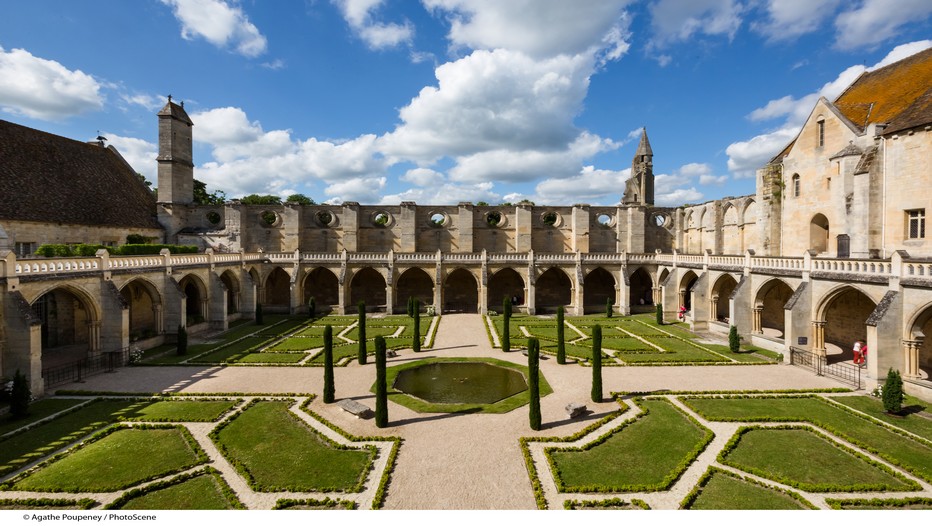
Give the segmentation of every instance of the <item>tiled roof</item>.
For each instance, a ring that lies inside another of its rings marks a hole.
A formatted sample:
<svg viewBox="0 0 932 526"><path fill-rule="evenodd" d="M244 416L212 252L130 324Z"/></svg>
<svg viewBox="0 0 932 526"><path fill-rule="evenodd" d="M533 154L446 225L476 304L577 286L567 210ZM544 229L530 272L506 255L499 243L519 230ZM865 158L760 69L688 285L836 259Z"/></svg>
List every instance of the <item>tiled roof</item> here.
<svg viewBox="0 0 932 526"><path fill-rule="evenodd" d="M911 105L898 115L897 117L890 121L888 127L884 129L883 133L888 134L897 133L915 127L932 123L932 87L931 87Z"/></svg>
<svg viewBox="0 0 932 526"><path fill-rule="evenodd" d="M0 219L82 225L156 229L161 228L156 218L156 198L138 178L135 172L116 151L99 145L81 142L0 120Z"/></svg>
<svg viewBox="0 0 932 526"><path fill-rule="evenodd" d="M854 171L854 175L869 173L876 158L878 147L874 146L866 150L861 157Z"/></svg>
<svg viewBox="0 0 932 526"><path fill-rule="evenodd" d="M835 100L834 105L852 122L862 130L870 123L888 123L899 117L927 92L932 84L932 47L887 66L863 74L853 83Z"/></svg>

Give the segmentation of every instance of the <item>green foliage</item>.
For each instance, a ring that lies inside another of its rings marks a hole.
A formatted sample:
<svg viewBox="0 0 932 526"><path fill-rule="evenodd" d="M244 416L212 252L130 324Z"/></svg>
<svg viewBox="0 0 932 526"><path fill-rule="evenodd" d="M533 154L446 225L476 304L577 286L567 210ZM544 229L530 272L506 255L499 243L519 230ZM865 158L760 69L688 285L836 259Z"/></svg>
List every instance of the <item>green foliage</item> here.
<svg viewBox="0 0 932 526"><path fill-rule="evenodd" d="M736 326L732 325L729 330L728 340L729 342L729 348L732 353L738 353L740 350L740 337Z"/></svg>
<svg viewBox="0 0 932 526"><path fill-rule="evenodd" d="M696 487L685 497L680 506L681 509L752 510L789 509L816 509L813 505L794 492L786 491L712 466L700 479Z"/></svg>
<svg viewBox="0 0 932 526"><path fill-rule="evenodd" d="M209 194L206 189L206 183L205 183L194 178L193 185L193 199L195 204L202 205L222 205L226 200L225 192L218 190Z"/></svg>
<svg viewBox="0 0 932 526"><path fill-rule="evenodd" d="M17 369L14 375L9 408L11 416L16 419L25 418L29 413L29 406L31 399L31 393L26 376Z"/></svg>
<svg viewBox="0 0 932 526"><path fill-rule="evenodd" d="M612 297L611 299L610 297L606 299L606 318L612 318L613 314L613 304Z"/></svg>
<svg viewBox="0 0 932 526"><path fill-rule="evenodd" d="M256 325L263 325L264 323L263 309L261 303L257 303L255 311L255 321Z"/></svg>
<svg viewBox="0 0 932 526"><path fill-rule="evenodd" d="M188 339L186 329L184 326L179 325L177 330L176 351L177 356L185 356L188 352Z"/></svg>
<svg viewBox="0 0 932 526"><path fill-rule="evenodd" d="M602 353L601 349L602 341L602 329L600 325L595 325L592 329L592 356L591 360L592 372L592 379L591 398L593 402L601 402L603 397L601 367Z"/></svg>
<svg viewBox="0 0 932 526"><path fill-rule="evenodd" d="M409 297L407 301L407 316L413 318L414 316L414 297L410 296Z"/></svg>
<svg viewBox="0 0 932 526"><path fill-rule="evenodd" d="M358 304L358 325L357 329L359 334L358 339L357 358L359 365L364 365L367 363L366 334L366 307L364 302L360 301Z"/></svg>
<svg viewBox="0 0 932 526"><path fill-rule="evenodd" d="M138 234L128 234L126 238L126 244L146 244L153 240L154 238L149 237Z"/></svg>
<svg viewBox="0 0 932 526"><path fill-rule="evenodd" d="M535 338L529 338L527 343L528 351L529 401L529 421L531 430L539 431L541 427L541 413L540 402L539 379L539 341Z"/></svg>
<svg viewBox="0 0 932 526"><path fill-rule="evenodd" d="M162 249L168 249L172 254L185 253L198 253L198 247L190 245L151 244L145 243L146 238L140 236L144 241L140 244L127 244L117 247L94 244L43 244L37 248L35 254L44 257L94 257L102 248L112 255L152 255L159 254Z"/></svg>
<svg viewBox="0 0 932 526"><path fill-rule="evenodd" d="M558 364L562 365L566 363L565 352L565 335L564 308L561 304L557 309L556 322L556 335L557 339L556 354L556 359Z"/></svg>
<svg viewBox="0 0 932 526"><path fill-rule="evenodd" d="M246 509L223 479L219 471L208 467L202 470L198 470L129 491L107 506L106 509L181 510Z"/></svg>
<svg viewBox="0 0 932 526"><path fill-rule="evenodd" d="M331 324L324 327L324 332L323 336L324 346L323 352L324 356L324 376L323 399L324 403L333 403L335 399L334 372L333 367L333 333Z"/></svg>
<svg viewBox="0 0 932 526"><path fill-rule="evenodd" d="M501 347L503 352L511 352L510 331L510 322L512 311L511 299L506 296L503 300L503 316L504 322L502 334Z"/></svg>
<svg viewBox="0 0 932 526"><path fill-rule="evenodd" d="M281 200L279 196L271 195L266 194L266 195L251 194L240 198L240 203L247 205L277 205L281 204Z"/></svg>
<svg viewBox="0 0 932 526"><path fill-rule="evenodd" d="M903 382L899 371L892 368L890 368L887 375L882 392L882 398L884 410L889 413L896 413L901 410L904 397L903 388Z"/></svg>
<svg viewBox="0 0 932 526"><path fill-rule="evenodd" d="M378 336L375 338L376 360L376 391L375 414L375 422L377 427L383 428L388 426L387 386L386 377L386 351L384 338Z"/></svg>
<svg viewBox="0 0 932 526"><path fill-rule="evenodd" d="M177 254L198 253L198 247L193 245L150 244L127 244L114 249L112 246L107 248L112 255L155 255L160 253L162 249L168 249L170 253Z"/></svg>
<svg viewBox="0 0 932 526"><path fill-rule="evenodd" d="M656 325L660 326L664 325L663 304L659 302L656 306Z"/></svg>
<svg viewBox="0 0 932 526"><path fill-rule="evenodd" d="M413 310L414 318L412 338L412 350L415 352L421 352L420 319L420 309L419 300L414 299L413 304Z"/></svg>
<svg viewBox="0 0 932 526"><path fill-rule="evenodd" d="M312 295L309 299L308 304L308 312L309 318L313 319L316 318L316 304L315 299Z"/></svg>
<svg viewBox="0 0 932 526"><path fill-rule="evenodd" d="M295 203L301 205L316 205L315 201L311 198L303 194L297 193L299 194L293 194L288 196L285 201L287 203Z"/></svg>

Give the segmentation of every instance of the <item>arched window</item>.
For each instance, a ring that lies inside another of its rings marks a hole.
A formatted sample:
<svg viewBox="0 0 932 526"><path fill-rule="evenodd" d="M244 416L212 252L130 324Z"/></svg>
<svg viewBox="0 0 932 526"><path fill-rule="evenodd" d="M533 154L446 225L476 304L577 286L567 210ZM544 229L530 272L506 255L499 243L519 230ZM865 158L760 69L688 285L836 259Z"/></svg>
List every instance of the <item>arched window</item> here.
<svg viewBox="0 0 932 526"><path fill-rule="evenodd" d="M820 116L817 121L817 147L823 147L825 143L825 124L824 117Z"/></svg>
<svg viewBox="0 0 932 526"><path fill-rule="evenodd" d="M797 198L800 194L800 178L799 174L794 174L792 177L792 196Z"/></svg>

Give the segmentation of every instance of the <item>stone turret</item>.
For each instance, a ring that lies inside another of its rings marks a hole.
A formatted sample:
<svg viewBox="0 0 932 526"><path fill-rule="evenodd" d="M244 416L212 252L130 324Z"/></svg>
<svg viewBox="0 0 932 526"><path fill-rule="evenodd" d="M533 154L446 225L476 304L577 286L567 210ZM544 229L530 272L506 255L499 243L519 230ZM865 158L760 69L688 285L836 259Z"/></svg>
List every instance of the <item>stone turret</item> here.
<svg viewBox="0 0 932 526"><path fill-rule="evenodd" d="M632 162L631 176L626 182L625 192L621 204L647 206L652 206L654 202L654 178L652 166L653 153L646 132L646 128L643 128L638 147Z"/></svg>
<svg viewBox="0 0 932 526"><path fill-rule="evenodd" d="M158 112L159 126L158 185L158 202L166 204L193 204L193 171L192 122L182 105L175 104L169 95L167 104Z"/></svg>

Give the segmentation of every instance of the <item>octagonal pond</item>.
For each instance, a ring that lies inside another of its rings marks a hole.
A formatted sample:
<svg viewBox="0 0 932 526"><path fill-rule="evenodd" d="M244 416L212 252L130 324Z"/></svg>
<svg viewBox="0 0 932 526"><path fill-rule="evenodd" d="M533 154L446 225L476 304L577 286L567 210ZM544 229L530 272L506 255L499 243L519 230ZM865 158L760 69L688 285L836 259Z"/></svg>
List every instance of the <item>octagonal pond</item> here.
<svg viewBox="0 0 932 526"><path fill-rule="evenodd" d="M445 404L492 404L527 390L528 386L524 375L516 370L483 362L433 362L398 372L393 385L393 389L432 403Z"/></svg>

